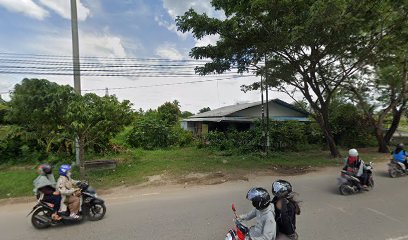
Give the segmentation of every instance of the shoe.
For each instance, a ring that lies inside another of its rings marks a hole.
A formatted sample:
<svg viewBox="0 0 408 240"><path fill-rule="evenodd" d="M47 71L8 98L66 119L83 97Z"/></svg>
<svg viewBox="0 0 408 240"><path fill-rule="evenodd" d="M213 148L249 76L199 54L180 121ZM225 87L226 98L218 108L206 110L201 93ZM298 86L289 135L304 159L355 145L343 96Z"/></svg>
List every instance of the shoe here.
<svg viewBox="0 0 408 240"><path fill-rule="evenodd" d="M79 215L72 213L71 215L70 213L70 218L77 219L79 218Z"/></svg>
<svg viewBox="0 0 408 240"><path fill-rule="evenodd" d="M52 213L52 220L56 221L60 221L62 219L58 214L54 213L53 215Z"/></svg>

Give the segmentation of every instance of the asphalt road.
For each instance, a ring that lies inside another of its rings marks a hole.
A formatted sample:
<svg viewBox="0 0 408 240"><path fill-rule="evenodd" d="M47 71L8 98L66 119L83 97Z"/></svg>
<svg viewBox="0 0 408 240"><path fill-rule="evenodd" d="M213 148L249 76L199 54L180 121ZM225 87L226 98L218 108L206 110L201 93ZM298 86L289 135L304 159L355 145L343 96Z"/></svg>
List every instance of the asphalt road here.
<svg viewBox="0 0 408 240"><path fill-rule="evenodd" d="M190 187L184 188L180 186L151 188L140 190L127 190L119 191L115 194L106 195L108 212L105 218L98 222L85 222L81 224L55 227L44 230L36 230L31 226L30 219L25 217L34 204L13 204L0 207L0 239L5 240L42 239L82 239L86 240L107 239L121 240L138 239L155 239L199 240L224 239L226 231L233 227L231 205L234 202L239 212L244 212L250 209L251 205L245 198L247 190L253 186L262 186L270 190L271 181L279 177L273 176L254 177L247 181L231 182L219 185ZM384 166L377 166L374 178L376 185L373 191L346 197L339 195L337 191L337 169L330 169L305 175L285 178L292 182L302 201L302 212L298 219L298 232L301 239L344 239L401 240L408 239L408 194L407 189L408 177L392 179L386 175Z"/></svg>

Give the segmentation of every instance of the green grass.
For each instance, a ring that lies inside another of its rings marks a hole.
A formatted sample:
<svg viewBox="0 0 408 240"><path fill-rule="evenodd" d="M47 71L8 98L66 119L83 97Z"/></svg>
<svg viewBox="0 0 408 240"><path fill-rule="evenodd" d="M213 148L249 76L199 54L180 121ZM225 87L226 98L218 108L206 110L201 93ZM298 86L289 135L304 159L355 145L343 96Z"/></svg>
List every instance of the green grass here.
<svg viewBox="0 0 408 240"><path fill-rule="evenodd" d="M90 172L88 175L91 184L98 188L107 188L117 186L138 184L146 181L148 176L163 174L176 178L184 174L193 173L205 173L222 171L227 173L236 171L247 172L265 169L270 169L275 166L288 168L295 167L316 167L335 166L339 161L328 158L328 152L313 150L305 152L295 152L272 153L267 157L262 157L256 154L230 154L223 152L217 152L206 149L198 149L194 147L189 148L148 151L138 149L119 154L93 158L98 159L116 159L119 163L115 170L102 170ZM0 167L0 198L15 197L30 195L32 187L32 181L36 176L34 166L16 167L4 166ZM366 162L380 155L371 152L363 153Z"/></svg>

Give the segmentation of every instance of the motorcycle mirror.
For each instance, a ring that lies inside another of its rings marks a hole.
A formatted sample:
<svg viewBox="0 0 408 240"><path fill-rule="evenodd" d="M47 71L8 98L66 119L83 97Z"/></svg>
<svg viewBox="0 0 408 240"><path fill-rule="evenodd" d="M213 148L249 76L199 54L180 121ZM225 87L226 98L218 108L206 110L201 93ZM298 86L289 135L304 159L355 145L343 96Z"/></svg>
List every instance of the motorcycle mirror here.
<svg viewBox="0 0 408 240"><path fill-rule="evenodd" d="M234 204L232 204L232 208L233 212L236 212L236 209Z"/></svg>

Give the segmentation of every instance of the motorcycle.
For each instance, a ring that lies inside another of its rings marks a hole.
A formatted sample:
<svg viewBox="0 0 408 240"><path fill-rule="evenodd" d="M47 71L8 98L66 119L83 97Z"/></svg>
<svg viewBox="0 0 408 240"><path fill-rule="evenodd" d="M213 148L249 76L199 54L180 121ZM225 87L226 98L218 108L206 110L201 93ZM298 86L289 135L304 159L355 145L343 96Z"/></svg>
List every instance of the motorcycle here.
<svg viewBox="0 0 408 240"><path fill-rule="evenodd" d="M101 220L104 216L106 212L106 207L104 202L105 201L98 197L96 191L85 182L78 182L77 186L80 190L81 205L81 209L79 214L79 218L74 218L70 217L69 209L65 212L60 213L61 220L53 220L52 217L53 210L49 203L42 201L42 197L40 197L37 203L30 212L27 217L32 214L31 218L31 222L34 227L38 229L42 229L61 224L77 223L82 222L85 218L91 221L96 221Z"/></svg>
<svg viewBox="0 0 408 240"><path fill-rule="evenodd" d="M234 221L235 225L234 229L229 230L225 238L225 240L243 240L248 239L247 236L249 232L249 228L247 227L238 220L239 219L236 213L236 210L234 204L232 204L232 211L234 212L235 216L235 217Z"/></svg>
<svg viewBox="0 0 408 240"><path fill-rule="evenodd" d="M389 176L392 178L395 178L399 176L404 176L408 174L408 172L406 168L405 164L404 164L400 162L394 161L396 160L391 159L390 163L388 163L389 168L388 169Z"/></svg>
<svg viewBox="0 0 408 240"><path fill-rule="evenodd" d="M347 171L343 170L341 172L341 176L342 177L338 178L339 182L339 190L340 194L344 195L348 195L358 193L365 191L369 191L369 190L374 188L374 182L372 174L373 172L373 163L371 162L367 164L365 164L364 169L365 172L368 176L368 182L367 187L369 188L363 188L361 183L360 180L351 173Z"/></svg>

